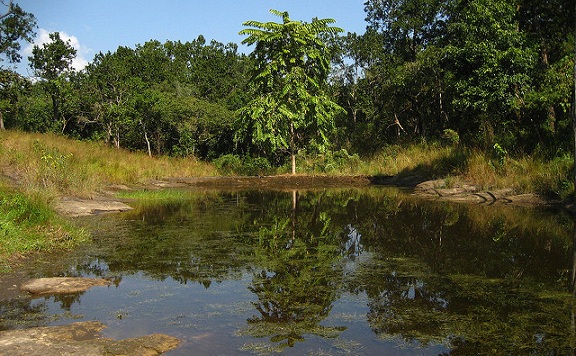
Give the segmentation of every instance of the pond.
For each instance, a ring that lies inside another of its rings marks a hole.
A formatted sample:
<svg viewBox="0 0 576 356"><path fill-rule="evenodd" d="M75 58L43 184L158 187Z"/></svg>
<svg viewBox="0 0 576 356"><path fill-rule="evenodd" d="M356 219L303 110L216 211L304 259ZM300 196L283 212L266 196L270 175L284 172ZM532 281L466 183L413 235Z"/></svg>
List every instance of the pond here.
<svg viewBox="0 0 576 356"><path fill-rule="evenodd" d="M98 287L75 295L1 301L0 330L35 326L58 325L85 320L100 320L108 326L103 332L104 337L125 338L160 332L183 339L183 344L169 355L255 355L280 354L336 355L489 354L573 354L576 344L575 300L573 296L574 250L574 225L569 215L548 209L501 206L477 206L422 200L396 188L375 187L358 189L320 189L304 191L226 191L166 190L145 195L133 203L134 211L78 219L94 236L94 241L69 254L40 264L29 272L34 276L95 276L113 279L111 287Z"/></svg>

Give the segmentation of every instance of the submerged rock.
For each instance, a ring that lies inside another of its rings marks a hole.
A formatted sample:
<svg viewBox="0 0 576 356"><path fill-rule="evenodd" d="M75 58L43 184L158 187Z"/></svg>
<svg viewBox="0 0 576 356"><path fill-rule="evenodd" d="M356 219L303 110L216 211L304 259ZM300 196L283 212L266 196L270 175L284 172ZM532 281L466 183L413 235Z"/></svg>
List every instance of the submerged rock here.
<svg viewBox="0 0 576 356"><path fill-rule="evenodd" d="M179 345L180 340L174 337L162 334L153 334L140 337L121 340L117 340L100 337L100 331L106 327L102 322L92 321L80 322L62 326L40 327L21 330L0 331L0 355L81 355L85 356L100 355L157 355L175 348Z"/></svg>
<svg viewBox="0 0 576 356"><path fill-rule="evenodd" d="M41 278L29 280L21 285L20 290L34 294L69 294L83 292L95 286L107 286L111 284L111 282L105 279L99 278L66 277L65 277L55 277L51 278Z"/></svg>

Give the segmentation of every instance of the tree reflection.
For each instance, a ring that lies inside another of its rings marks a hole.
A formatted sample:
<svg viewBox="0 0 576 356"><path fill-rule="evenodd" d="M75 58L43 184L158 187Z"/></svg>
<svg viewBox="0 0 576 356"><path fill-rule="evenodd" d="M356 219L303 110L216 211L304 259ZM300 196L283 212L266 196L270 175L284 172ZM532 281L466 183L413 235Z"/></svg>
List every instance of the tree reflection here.
<svg viewBox="0 0 576 356"><path fill-rule="evenodd" d="M568 266L571 262L568 232L547 221L539 220L537 211L516 211L514 216L509 216L511 209L504 210L493 207L488 210L467 206L432 204L414 201L403 204L394 220L381 219L356 226L360 232L365 231L363 242L369 246L372 257L361 264L347 286L353 293L366 293L369 299L368 321L373 331L381 338L400 336L408 343L445 345L453 354L502 353L567 353L576 338L569 328L573 297L560 287L568 278Z"/></svg>
<svg viewBox="0 0 576 356"><path fill-rule="evenodd" d="M228 279L240 279L245 272L252 275L249 289L255 297L253 313L239 334L268 339L277 348L291 347L313 335L329 338L341 336L347 323L325 326L335 302L345 293L366 296L368 309L365 320L377 338L399 340L422 347L442 345L453 354L503 353L570 354L576 345L574 305L576 265L576 224L572 233L572 218L559 214L549 214L536 209L518 209L500 206L482 207L424 201L388 189L342 190L331 189L318 191L254 192L199 194L190 198L154 204L117 217L109 217L110 228L97 239L91 256L106 263L104 270L90 263L80 264L77 270L108 277L137 272L158 280L171 278L182 283L195 282L210 288L212 283Z"/></svg>
<svg viewBox="0 0 576 356"><path fill-rule="evenodd" d="M338 239L337 228L332 224L330 207L322 202L327 194L299 194L293 190L291 205L289 200L278 197L285 202L279 201L271 204L275 209L267 209L266 213L252 218L253 226L261 226L258 230L258 242L253 249L261 269L253 274L252 284L249 288L258 298L258 302L252 303L259 314L248 320L248 328L244 332L255 337L270 337L270 341L279 343L278 347L293 346L298 341L304 341L306 333L334 337L345 327L336 327L320 326L320 322L329 314L333 303L338 297L342 281L341 244Z"/></svg>

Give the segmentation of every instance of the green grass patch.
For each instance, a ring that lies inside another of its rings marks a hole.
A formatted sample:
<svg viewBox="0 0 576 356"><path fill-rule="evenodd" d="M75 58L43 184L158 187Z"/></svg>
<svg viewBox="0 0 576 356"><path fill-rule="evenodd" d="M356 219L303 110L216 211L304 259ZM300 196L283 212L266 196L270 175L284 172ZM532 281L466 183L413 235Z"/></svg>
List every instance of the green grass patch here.
<svg viewBox="0 0 576 356"><path fill-rule="evenodd" d="M7 271L11 269L11 264L15 257L36 251L49 251L55 249L68 249L88 239L88 234L83 230L74 226L54 212L45 196L40 194L24 194L13 190L4 186L0 186L0 262L0 271Z"/></svg>

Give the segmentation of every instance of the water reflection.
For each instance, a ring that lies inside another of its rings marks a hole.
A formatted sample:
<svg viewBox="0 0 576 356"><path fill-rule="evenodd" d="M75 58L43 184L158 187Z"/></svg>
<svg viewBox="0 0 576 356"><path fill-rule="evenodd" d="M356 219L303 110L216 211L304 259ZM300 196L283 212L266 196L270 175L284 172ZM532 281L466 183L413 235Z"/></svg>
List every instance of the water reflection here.
<svg viewBox="0 0 576 356"><path fill-rule="evenodd" d="M296 341L305 341L305 334L338 336L339 331L345 330L345 326L319 326L320 322L327 317L338 295L342 281L342 245L335 233L337 229L332 224L330 215L321 203L326 197L326 192L303 197L293 190L291 205L282 195L272 198L270 209L246 216L249 223L242 225L243 233L257 232L257 240L253 244L253 253L258 259L249 290L258 297L258 301L253 303L258 315L248 319L248 328L241 333L259 337L270 337L271 342L279 342L279 348L287 346L293 347Z"/></svg>
<svg viewBox="0 0 576 356"><path fill-rule="evenodd" d="M88 219L84 222L98 233L94 243L75 254L69 268L77 274L116 278L116 289L124 288L126 280L143 279L150 283L196 285L207 292L203 295L194 288L194 305L190 304L190 288L171 292L172 303L154 302L154 309L183 320L188 309L212 303L214 287L231 281L246 292L227 296L235 302L230 310L220 310L221 318L206 318L202 331L209 330L220 343L260 354L264 342L270 350L278 351L290 348L303 352L350 353L340 345L346 342L362 346L352 352L369 354L376 350L416 350L420 353L474 354L479 353L572 353L576 342L574 332L574 228L568 215L541 210L493 206L484 207L421 201L396 189L364 189L272 192L261 191L208 193L176 191L156 199L142 200L133 212ZM341 308L344 300L365 300L361 325L347 319L333 317L335 305ZM4 327L24 313L13 311L31 309L33 314L44 315L47 311L33 302L17 306L12 301L0 303ZM187 338L193 328L172 322L155 327ZM85 297L78 295L69 300L52 301L67 311ZM234 333L217 334L223 323L234 328ZM139 303L134 291L127 302ZM109 315L90 315L105 322ZM50 324L49 316L38 324Z"/></svg>

